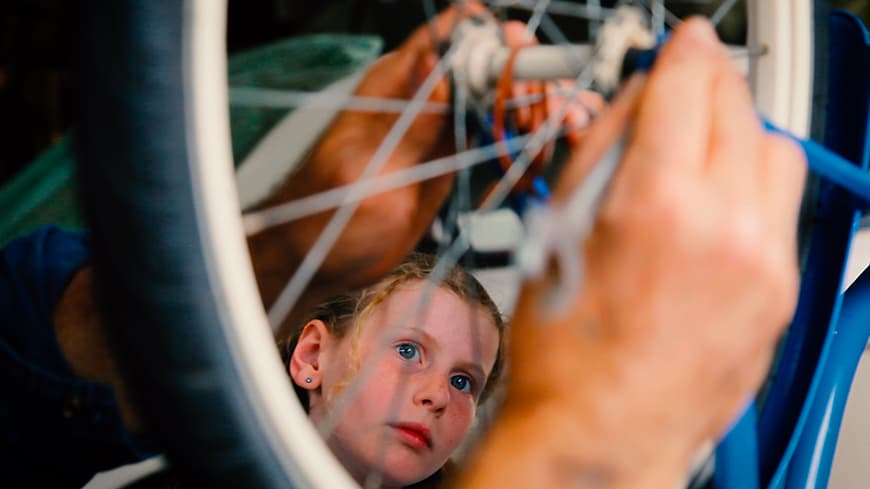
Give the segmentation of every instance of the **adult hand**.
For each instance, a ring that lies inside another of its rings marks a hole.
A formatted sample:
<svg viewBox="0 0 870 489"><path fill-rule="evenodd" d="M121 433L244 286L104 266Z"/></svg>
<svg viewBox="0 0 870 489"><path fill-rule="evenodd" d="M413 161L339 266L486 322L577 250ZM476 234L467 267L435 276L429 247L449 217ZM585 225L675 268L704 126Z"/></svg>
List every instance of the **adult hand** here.
<svg viewBox="0 0 870 489"><path fill-rule="evenodd" d="M294 311L296 315L327 296L342 290L369 284L396 265L417 243L446 199L452 185L453 175L446 175L364 199L325 259L312 284ZM315 147L303 165L260 207L266 207L356 182L399 117L397 113L346 111L340 114ZM454 26L466 16L485 14L485 7L481 3L469 1L449 8L413 33L399 49L380 58L369 70L354 93L359 96L387 99L411 99L437 64L439 43L448 40ZM319 214L267 230L249 238L254 266L264 303L268 306L273 302L293 272L311 248L334 213L324 212ZM452 112L439 113L426 112L418 114L378 174L382 175L401 170L455 152ZM528 44L525 24L507 21L503 26L507 45L519 47ZM446 77L441 77L427 101L447 107L450 101L449 86ZM579 107L567 115L572 126L582 125L587 113ZM526 107L516 110L520 127L532 126L532 119ZM602 101L586 93L583 103L600 106ZM515 87L517 94L527 94L528 86L518 82ZM285 323L287 329L296 321L292 316ZM561 99L551 96L551 103Z"/></svg>
<svg viewBox="0 0 870 489"><path fill-rule="evenodd" d="M686 475L691 458L705 440L717 439L745 406L766 375L775 343L794 311L798 287L796 226L805 173L802 153L786 138L765 133L754 110L749 90L708 23L694 18L678 26L646 80L632 79L614 105L595 122L573 155L555 196L563 202L606 149L632 124L625 153L591 235L581 250L586 264L583 289L569 313L556 317L547 316L543 298L551 279L526 284L515 315L509 357L511 363L506 402L474 465L461 482L460 487L673 487Z"/></svg>
<svg viewBox="0 0 870 489"><path fill-rule="evenodd" d="M420 239L449 193L453 176L447 175L364 199L322 264L303 302L314 303L339 290L368 284L393 267ZM262 207L266 207L356 182L399 116L397 113L345 111L340 113L315 147L301 168L288 179ZM377 60L370 68L356 90L354 95L377 98L410 100L438 62L438 43L448 38L452 28L462 17L479 11L483 7L470 1L463 9L453 6L413 33L401 47ZM317 239L334 213L329 211L273 228L249 238L253 262L264 303L271 304ZM453 152L452 115L446 111L442 113L423 112L416 117L377 175L404 169ZM449 88L446 78L442 77L428 98L429 102L446 106L449 101Z"/></svg>

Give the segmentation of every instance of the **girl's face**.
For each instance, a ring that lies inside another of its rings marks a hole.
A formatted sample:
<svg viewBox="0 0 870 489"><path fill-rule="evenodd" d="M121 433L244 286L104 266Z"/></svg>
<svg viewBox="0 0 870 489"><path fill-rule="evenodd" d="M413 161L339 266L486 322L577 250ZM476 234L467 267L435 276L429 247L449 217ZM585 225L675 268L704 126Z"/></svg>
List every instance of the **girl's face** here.
<svg viewBox="0 0 870 489"><path fill-rule="evenodd" d="M481 306L473 306L442 287L433 290L427 307L420 312L419 305L424 293L422 282L414 282L398 289L373 310L361 325L357 349L353 352L353 330L324 350L321 388L318 395L311 398L311 417L314 422L321 421L332 408L344 409L328 442L334 453L357 480L362 482L375 467L382 471L384 485L403 486L424 479L438 470L463 440L473 421L478 399L496 359L499 340L499 333L488 311ZM352 376L359 376L361 389L355 394L349 391L350 404L338 407L335 402L342 396L335 391L357 389ZM351 360L354 355L359 361L359 372L354 371Z"/></svg>

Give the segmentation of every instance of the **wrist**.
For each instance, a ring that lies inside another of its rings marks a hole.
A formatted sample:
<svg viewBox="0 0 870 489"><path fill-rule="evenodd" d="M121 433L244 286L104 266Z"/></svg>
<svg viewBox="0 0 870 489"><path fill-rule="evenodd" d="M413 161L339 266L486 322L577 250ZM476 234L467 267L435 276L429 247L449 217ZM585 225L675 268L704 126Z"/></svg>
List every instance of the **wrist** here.
<svg viewBox="0 0 870 489"><path fill-rule="evenodd" d="M583 406L568 406L563 403L550 401L513 403L508 400L469 466L456 485L463 489L474 489L490 487L541 487L595 489L651 488L672 489L684 481L690 460L682 451L673 452L667 448L675 446L667 440L654 440L642 429L604 430L591 413L583 410Z"/></svg>
<svg viewBox="0 0 870 489"><path fill-rule="evenodd" d="M541 477L550 472L575 481L570 484L553 480L555 486L606 487L660 487L671 489L684 479L699 441L695 422L678 415L657 393L670 391L658 388L669 380L657 377L655 366L668 363L664 358L654 362L638 361L644 354L638 344L615 329L595 300L595 291L587 288L567 315L540 321L540 296L543 289L539 283L527 286L518 306L510 343L511 370L507 388L507 397L487 447L504 444L502 460L538 459ZM523 450L520 456L509 454L510 450Z"/></svg>

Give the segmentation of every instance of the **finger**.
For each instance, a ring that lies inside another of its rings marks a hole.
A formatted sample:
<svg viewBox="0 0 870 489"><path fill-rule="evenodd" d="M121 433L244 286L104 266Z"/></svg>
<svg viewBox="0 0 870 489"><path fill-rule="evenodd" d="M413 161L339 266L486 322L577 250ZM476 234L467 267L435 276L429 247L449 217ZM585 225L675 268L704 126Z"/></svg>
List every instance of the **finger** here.
<svg viewBox="0 0 870 489"><path fill-rule="evenodd" d="M458 5L454 4L444 10L425 24L414 31L400 48L400 51L409 50L418 51L437 51L439 44L448 39L455 25L462 19L474 16L486 14L486 7L478 1L466 1Z"/></svg>
<svg viewBox="0 0 870 489"><path fill-rule="evenodd" d="M714 30L707 21L695 18L687 20L678 26L671 38L663 47L651 71L638 114L632 143L645 157L632 160L645 173L675 171L700 171L707 159L712 109L711 93L716 73L717 53L724 48L719 44ZM650 165L648 161L655 161L656 165Z"/></svg>
<svg viewBox="0 0 870 489"><path fill-rule="evenodd" d="M761 160L760 185L767 191L763 193L767 199L765 203L767 210L767 223L778 232L777 236L784 237L788 243L793 243L796 238L801 199L804 193L807 171L806 155L802 149L793 141L784 136L776 134L764 134L762 143L763 151Z"/></svg>
<svg viewBox="0 0 870 489"><path fill-rule="evenodd" d="M509 21L503 24L503 34L507 45L512 48L516 48L526 46L532 44L538 44L537 37L532 37L531 39L527 38L527 25L518 21Z"/></svg>
<svg viewBox="0 0 870 489"><path fill-rule="evenodd" d="M602 111L579 142L572 145L568 162L559 177L553 196L555 202L563 202L569 198L589 171L622 134L634 115L645 83L645 77L638 75L629 80L625 85L610 107Z"/></svg>
<svg viewBox="0 0 870 489"><path fill-rule="evenodd" d="M558 84L556 89L548 93L548 113L552 114L557 112L567 104L569 104L564 123L565 137L570 144L575 144L579 142L594 119L606 106L604 99L600 94L590 91L581 91L575 94L575 99L571 100L565 97L562 93L571 92L573 87L573 83L565 81Z"/></svg>
<svg viewBox="0 0 870 489"><path fill-rule="evenodd" d="M515 117L518 127L527 130L529 129L532 120L531 105L524 102L524 101L514 108ZM513 98L515 99L524 98L531 95L534 95L533 87L528 83L521 81L513 83Z"/></svg>
<svg viewBox="0 0 870 489"><path fill-rule="evenodd" d="M355 95L383 98L409 99L413 97L440 60L436 50L418 50L403 47L396 51L386 54L377 60L370 68L355 90ZM449 103L449 89L446 77L442 77L428 98L429 102Z"/></svg>
<svg viewBox="0 0 870 489"><path fill-rule="evenodd" d="M451 150L456 151L456 145L452 138L453 117L448 114L430 114L418 114L408 130L406 135L401 144L406 151L410 150L409 156L418 158L417 161L439 157L448 154ZM411 99L440 61L439 55L433 51L427 51L420 55L414 68L416 78L407 85L408 92L406 98ZM428 97L428 101L448 105L451 101L449 82L446 76L442 76Z"/></svg>
<svg viewBox="0 0 870 489"><path fill-rule="evenodd" d="M607 106L607 104L603 96L599 93L587 90L579 91L578 97L580 102L590 114L593 117ZM562 82L561 86L571 86L570 90L575 91L573 82Z"/></svg>
<svg viewBox="0 0 870 489"><path fill-rule="evenodd" d="M710 138L710 157L708 163L708 171L711 176L724 190L732 195L756 196L765 189L760 186L760 174L759 156L763 131L759 118L755 111L750 91L746 80L736 69L728 58L723 55L718 63L718 73L713 88L712 124Z"/></svg>
<svg viewBox="0 0 870 489"><path fill-rule="evenodd" d="M508 21L502 25L502 32L507 46L513 49L518 49L528 45L537 44L537 39L533 38L530 40L526 38L526 33L527 29L524 23L517 21ZM526 130L531 130L532 120L532 105L524 103L515 108L515 117L519 127ZM537 94L536 84L522 81L514 81L512 89L512 98L517 98Z"/></svg>
<svg viewBox="0 0 870 489"><path fill-rule="evenodd" d="M556 111L559 105L566 103L571 103L585 108L593 116L604 109L608 105L603 96L597 92L578 89L574 81L568 80L559 80L550 84L547 94L550 111Z"/></svg>
<svg viewBox="0 0 870 489"><path fill-rule="evenodd" d="M358 86L355 94L373 97L411 99L416 95L440 61L438 47L441 41L448 39L455 24L463 18L485 12L481 3L472 1L448 8L415 31L397 50L382 57L374 63ZM390 166L408 166L414 163L441 156L449 151L451 142L450 117L442 113L419 113L405 133L391 158ZM373 113L347 112L342 115L342 121L349 125L368 128L372 144L376 144L398 119L398 115L393 113ZM428 96L428 101L445 104L450 102L449 84L446 76L441 76Z"/></svg>
<svg viewBox="0 0 870 489"><path fill-rule="evenodd" d="M356 94L368 96L398 98L411 98L439 61L438 49L440 44L448 39L455 25L463 18L482 14L486 8L477 1L467 1L460 6L454 5L446 9L423 25L417 28L397 50L382 57L375 62L357 88ZM449 101L449 89L446 79L441 80L428 100L445 103Z"/></svg>

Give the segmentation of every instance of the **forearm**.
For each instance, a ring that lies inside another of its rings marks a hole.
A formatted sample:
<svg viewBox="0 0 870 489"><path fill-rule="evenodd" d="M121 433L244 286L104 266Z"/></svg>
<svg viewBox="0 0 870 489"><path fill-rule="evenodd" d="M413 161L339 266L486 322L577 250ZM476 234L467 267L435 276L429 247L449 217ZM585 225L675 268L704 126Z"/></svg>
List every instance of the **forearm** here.
<svg viewBox="0 0 870 489"><path fill-rule="evenodd" d="M602 432L590 414L567 404L531 402L523 406L506 405L483 442L475 457L455 484L455 489L512 488L538 487L582 489L673 489L683 482L688 469L688 460L686 455L669 451L663 439L662 449L650 453L648 435L642 429L620 436L614 433ZM625 420L625 425L630 425L632 420Z"/></svg>
<svg viewBox="0 0 870 489"><path fill-rule="evenodd" d="M57 344L74 374L83 380L101 382L113 386L124 425L130 431L136 433L143 431L143 427L129 394L127 383L121 372L119 356L113 345L109 325L105 324L94 295L93 270L87 265L77 272L62 294L53 312L53 325ZM304 256L293 252L291 245L294 239L281 228L275 228L258 235L256 239L249 239L251 257L264 303L268 307L287 283ZM339 291L341 284L341 276L331 282L316 278L299 299L285 321L281 333L285 334L293 330L312 307Z"/></svg>
<svg viewBox="0 0 870 489"><path fill-rule="evenodd" d="M127 382L121 372L120 357L114 346L110 329L111 325L105 323L95 297L93 269L86 265L76 273L61 295L53 311L52 322L57 343L73 373L80 379L104 383L112 386L126 430L136 433L142 432L144 428L129 394ZM264 289L260 280L261 290L276 295L287 281L293 269L287 267L289 258L286 254L272 266L268 261L269 255L252 256L253 263L260 266L260 271L269 281ZM300 299L289 319L288 323L304 314L304 310L322 300L327 292L312 286ZM272 235L270 245L277 249L281 237ZM282 281L279 285L276 278Z"/></svg>
<svg viewBox="0 0 870 489"><path fill-rule="evenodd" d="M437 188L414 186L392 190L358 201L356 210L328 249L321 263L316 264L316 272L302 297L280 329L279 336L289 334L312 306L336 294L372 284L396 265L415 246L430 224L450 185L450 178L443 178L433 183ZM269 228L248 238L249 249L261 296L266 307L271 306L314 246L335 215L335 211L326 211L285 224ZM352 166L352 157L346 154L344 162L336 161L336 154L343 154L331 146L335 144L335 137L323 139L301 169L279 187L271 198L261 205L263 209L286 202L290 202L327 189L343 187L355 183L358 175L345 171L334 171L335 166ZM314 182L329 182L323 189ZM341 132L342 125L331 130Z"/></svg>
<svg viewBox="0 0 870 489"><path fill-rule="evenodd" d="M685 479L691 459L705 437L692 420L674 418L665 400L670 394L666 368L656 372L650 365L667 366L667 358L648 363L643 347L625 338L599 308L595 291L591 288L577 299L569 315L555 317L544 314L542 297L548 282L528 282L519 298L511 335L509 357L511 362L505 402L473 461L457 486L462 489L497 487L526 487L611 489L634 488L672 489Z"/></svg>
<svg viewBox="0 0 870 489"><path fill-rule="evenodd" d="M143 426L129 397L128 390L118 367L117 358L93 295L93 275L91 267L83 267L73 278L62 295L53 313L53 322L57 343L74 373L81 379L106 383L113 387L122 419L127 430L136 433L143 432Z"/></svg>

